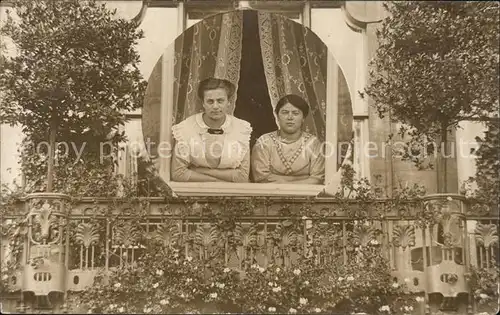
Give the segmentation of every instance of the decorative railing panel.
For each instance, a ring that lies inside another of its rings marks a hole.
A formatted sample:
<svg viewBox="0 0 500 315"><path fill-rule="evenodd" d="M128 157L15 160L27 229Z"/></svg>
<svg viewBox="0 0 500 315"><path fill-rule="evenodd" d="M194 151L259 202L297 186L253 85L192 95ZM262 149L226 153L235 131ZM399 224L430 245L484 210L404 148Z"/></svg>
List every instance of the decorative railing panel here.
<svg viewBox="0 0 500 315"><path fill-rule="evenodd" d="M9 279L12 291L32 292L37 296L55 293L64 294L69 291L80 291L92 285L95 276L100 272L106 273L117 267L134 264L151 242L157 242L165 246L182 246L187 256L222 261L226 266L242 271L245 264L292 266L300 256L312 257L317 264L330 264L340 261L345 264L356 264L356 248L370 246L377 248L385 254L392 269L395 283L405 284L411 291L442 295L444 305L461 294L469 294L467 275L471 266L490 267L494 259L498 259L498 222L490 218L472 218L466 216L466 205L460 196L446 196L430 197L421 204L427 211L407 205L398 205L397 209L389 208L384 201L372 203L369 207L353 202L341 202L329 200L303 200L258 199L222 200L198 199L194 202L181 199L166 202L159 199L139 199L131 203L109 200L81 200L70 205L67 199L41 195L32 198L2 218L2 265L18 259L22 268ZM418 213L435 213L433 220L422 221ZM25 235L25 244L15 244L16 236ZM404 218L397 210L404 209ZM384 210L382 215L372 209ZM22 248L21 252L16 254L16 248ZM18 227L12 222L22 222Z"/></svg>

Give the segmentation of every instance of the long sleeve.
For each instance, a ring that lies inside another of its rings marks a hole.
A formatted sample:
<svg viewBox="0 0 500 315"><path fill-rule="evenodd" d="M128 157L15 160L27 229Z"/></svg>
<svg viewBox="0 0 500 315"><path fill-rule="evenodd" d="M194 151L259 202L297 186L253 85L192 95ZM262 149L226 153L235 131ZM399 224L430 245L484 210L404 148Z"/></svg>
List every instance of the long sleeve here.
<svg viewBox="0 0 500 315"><path fill-rule="evenodd" d="M322 143L315 137L311 146L311 150L310 167L309 169L310 177L318 179L322 183L324 182L325 174L325 164L324 147Z"/></svg>
<svg viewBox="0 0 500 315"><path fill-rule="evenodd" d="M252 164L252 170L253 180L256 182L266 182L268 178L271 173L270 160L270 149L268 145L268 141L264 137L260 137L255 144L252 150L252 158L251 156Z"/></svg>
<svg viewBox="0 0 500 315"><path fill-rule="evenodd" d="M250 166L250 151L248 150L243 159L240 166L238 168L234 169L232 178L233 178L232 182L248 182L249 180Z"/></svg>
<svg viewBox="0 0 500 315"><path fill-rule="evenodd" d="M249 171L250 165L250 153L248 150L242 161L239 167L232 169L223 169L200 167L195 167L191 168L191 172L195 172L213 177L219 180L227 182L248 182Z"/></svg>
<svg viewBox="0 0 500 315"><path fill-rule="evenodd" d="M189 168L189 162L185 159L181 158L178 151L182 148L179 148L179 144L177 143L174 148L172 157L171 162L171 176L173 181L184 182L189 181L192 172Z"/></svg>

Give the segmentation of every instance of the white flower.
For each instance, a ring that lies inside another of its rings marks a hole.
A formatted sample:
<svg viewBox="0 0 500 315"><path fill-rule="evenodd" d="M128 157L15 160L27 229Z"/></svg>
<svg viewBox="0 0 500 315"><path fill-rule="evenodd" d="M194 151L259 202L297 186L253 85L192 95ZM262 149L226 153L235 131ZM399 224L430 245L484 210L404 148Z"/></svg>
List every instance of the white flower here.
<svg viewBox="0 0 500 315"><path fill-rule="evenodd" d="M259 272L262 273L266 270L265 269L261 267L259 267Z"/></svg>
<svg viewBox="0 0 500 315"><path fill-rule="evenodd" d="M396 282L395 281L392 285L393 288L398 288L399 286L400 285Z"/></svg>
<svg viewBox="0 0 500 315"><path fill-rule="evenodd" d="M182 298L185 298L185 295L183 293L179 296Z"/></svg>
<svg viewBox="0 0 500 315"><path fill-rule="evenodd" d="M349 276L345 279L348 281L353 281L354 279L354 277L353 276Z"/></svg>
<svg viewBox="0 0 500 315"><path fill-rule="evenodd" d="M252 263L251 268L256 269L260 268L259 267L257 264L253 264Z"/></svg>
<svg viewBox="0 0 500 315"><path fill-rule="evenodd" d="M320 313L321 311L321 309L319 308L315 308L315 310L313 310L317 313Z"/></svg>
<svg viewBox="0 0 500 315"><path fill-rule="evenodd" d="M481 299L487 299L489 296L486 294L482 293L479 295Z"/></svg>
<svg viewBox="0 0 500 315"><path fill-rule="evenodd" d="M276 287L272 289L274 293L275 292L280 292L281 291L281 287Z"/></svg>
<svg viewBox="0 0 500 315"><path fill-rule="evenodd" d="M362 224L365 226L370 226L370 222L366 221Z"/></svg>
<svg viewBox="0 0 500 315"><path fill-rule="evenodd" d="M110 304L109 306L110 310L112 310L117 306L114 304Z"/></svg>
<svg viewBox="0 0 500 315"><path fill-rule="evenodd" d="M298 313L297 312L297 310L293 308L290 308L288 312L292 314Z"/></svg>
<svg viewBox="0 0 500 315"><path fill-rule="evenodd" d="M304 215L303 217L302 215L302 220L306 220L307 218L308 217Z"/></svg>
<svg viewBox="0 0 500 315"><path fill-rule="evenodd" d="M165 273L164 272L163 270L158 270L160 269L156 270L156 275L161 276Z"/></svg>
<svg viewBox="0 0 500 315"><path fill-rule="evenodd" d="M296 275L300 275L301 271L300 269L296 269L292 272Z"/></svg>
<svg viewBox="0 0 500 315"><path fill-rule="evenodd" d="M121 283L115 283L114 286L116 288L120 288L121 287Z"/></svg>
<svg viewBox="0 0 500 315"><path fill-rule="evenodd" d="M407 278L404 279L405 283L410 283L411 281L411 279Z"/></svg>
<svg viewBox="0 0 500 315"><path fill-rule="evenodd" d="M189 263L190 262L193 260L193 257L189 256L187 256L186 259Z"/></svg>
<svg viewBox="0 0 500 315"><path fill-rule="evenodd" d="M273 282L268 282L269 287L270 286L273 286Z"/></svg>
<svg viewBox="0 0 500 315"><path fill-rule="evenodd" d="M270 312L276 312L276 308L274 307L269 307L268 310Z"/></svg>
<svg viewBox="0 0 500 315"><path fill-rule="evenodd" d="M369 242L373 245L378 245L379 244L378 240L377 240L374 239Z"/></svg>
<svg viewBox="0 0 500 315"><path fill-rule="evenodd" d="M276 268L276 272L278 273L282 270L279 268L280 267Z"/></svg>
<svg viewBox="0 0 500 315"><path fill-rule="evenodd" d="M117 310L122 313L125 311L124 307L121 307Z"/></svg>
<svg viewBox="0 0 500 315"><path fill-rule="evenodd" d="M8 274L4 274L2 277L2 280L6 280L10 277L9 276Z"/></svg>
<svg viewBox="0 0 500 315"><path fill-rule="evenodd" d="M306 298L300 298L299 301L300 305L306 305L308 303L308 299Z"/></svg>
<svg viewBox="0 0 500 315"><path fill-rule="evenodd" d="M226 286L225 285L224 283L217 283L217 285L216 283L217 287L222 289Z"/></svg>
<svg viewBox="0 0 500 315"><path fill-rule="evenodd" d="M379 309L379 311L382 311L380 312L385 311L390 312L390 307L387 305L383 305L385 306L381 306Z"/></svg>
<svg viewBox="0 0 500 315"><path fill-rule="evenodd" d="M188 283L192 282L192 279L191 278L187 278L186 281L186 283Z"/></svg>
<svg viewBox="0 0 500 315"><path fill-rule="evenodd" d="M155 283L154 285L153 283L153 288L156 288L154 289L158 288L159 284L160 283Z"/></svg>
<svg viewBox="0 0 500 315"><path fill-rule="evenodd" d="M339 282L344 280L344 278L343 277L339 277L338 280Z"/></svg>
<svg viewBox="0 0 500 315"><path fill-rule="evenodd" d="M424 298L423 297L417 296L416 299L417 302L424 302Z"/></svg>
<svg viewBox="0 0 500 315"><path fill-rule="evenodd" d="M213 293L212 294L211 292L210 297L214 299L218 297L216 296L218 296L216 292Z"/></svg>
<svg viewBox="0 0 500 315"><path fill-rule="evenodd" d="M169 300L167 299L162 299L162 301L161 299L159 303L162 305L166 305L169 304Z"/></svg>
<svg viewBox="0 0 500 315"><path fill-rule="evenodd" d="M445 199L448 201L452 201L453 200L452 197L449 196Z"/></svg>
<svg viewBox="0 0 500 315"><path fill-rule="evenodd" d="M305 280L303 284L305 285L309 285L309 281L306 280L306 282Z"/></svg>
<svg viewBox="0 0 500 315"><path fill-rule="evenodd" d="M152 308L145 308L143 309L144 313L150 313L152 310Z"/></svg>
<svg viewBox="0 0 500 315"><path fill-rule="evenodd" d="M227 273L231 271L230 268L226 268L222 271L225 273Z"/></svg>

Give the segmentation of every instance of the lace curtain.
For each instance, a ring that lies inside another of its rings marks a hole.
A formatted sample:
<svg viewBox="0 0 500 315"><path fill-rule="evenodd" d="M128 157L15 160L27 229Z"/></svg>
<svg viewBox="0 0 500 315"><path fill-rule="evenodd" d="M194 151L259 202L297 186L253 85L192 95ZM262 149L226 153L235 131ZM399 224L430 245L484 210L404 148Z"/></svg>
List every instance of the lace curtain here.
<svg viewBox="0 0 500 315"><path fill-rule="evenodd" d="M326 95L328 50L326 46L311 30L281 15L264 12L258 12L260 42L265 74L272 105L274 109L279 99L286 94L296 94L304 98L310 104L310 113L305 122L306 131L316 135L324 141L326 137ZM339 67L338 70L338 116L337 120L338 126L338 142L349 142L352 138L352 109L350 96L346 81Z"/></svg>
<svg viewBox="0 0 500 315"><path fill-rule="evenodd" d="M241 59L242 31L242 11L234 11L210 17L201 21L182 33L175 42L173 104L174 124L179 122L190 116L203 110L202 104L197 95L197 91L199 82L209 77L214 77L227 80L233 83L237 89L238 85ZM231 107L229 112L233 114L236 97L236 92L230 100Z"/></svg>
<svg viewBox="0 0 500 315"><path fill-rule="evenodd" d="M240 67L242 51L243 11L234 11L212 16L201 21L184 32L178 37L169 53L163 56L172 67L173 77L162 78L162 59L159 60L152 72L146 93L143 111L143 133L145 139L157 144L166 140L165 135L160 136L162 114L160 105L162 92L168 96L167 106L171 106L173 115L171 123L175 124L194 114L202 111L202 105L197 95L198 82L208 77L214 77L226 79L233 83L237 89L240 76ZM307 132L317 135L323 142L326 137L326 96L328 49L318 37L307 28L279 14L256 12L258 18L260 45L268 91L273 109L281 96L292 93L302 96L310 105L311 111L305 122ZM353 136L352 132L353 118L350 94L342 70L338 66L338 95L337 140L343 143L350 142ZM230 113L234 113L234 108L237 92L231 99ZM156 156L156 145L150 148L152 156ZM165 84L169 85L169 89L165 91ZM265 93L265 91L254 91L254 93ZM163 168L169 169L166 163ZM348 150L344 145L341 149Z"/></svg>

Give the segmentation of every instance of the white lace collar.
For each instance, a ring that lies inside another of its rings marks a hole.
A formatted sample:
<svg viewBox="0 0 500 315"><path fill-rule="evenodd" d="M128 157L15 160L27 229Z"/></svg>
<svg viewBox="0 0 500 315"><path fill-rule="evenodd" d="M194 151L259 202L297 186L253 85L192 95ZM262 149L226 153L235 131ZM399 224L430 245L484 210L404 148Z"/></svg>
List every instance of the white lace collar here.
<svg viewBox="0 0 500 315"><path fill-rule="evenodd" d="M195 115L195 120L198 125L202 130L202 132L206 132L206 131L211 128L204 122L203 117L203 113L199 113ZM226 114L226 117L224 122L219 129L221 129L225 132L230 128L232 120L232 116Z"/></svg>

